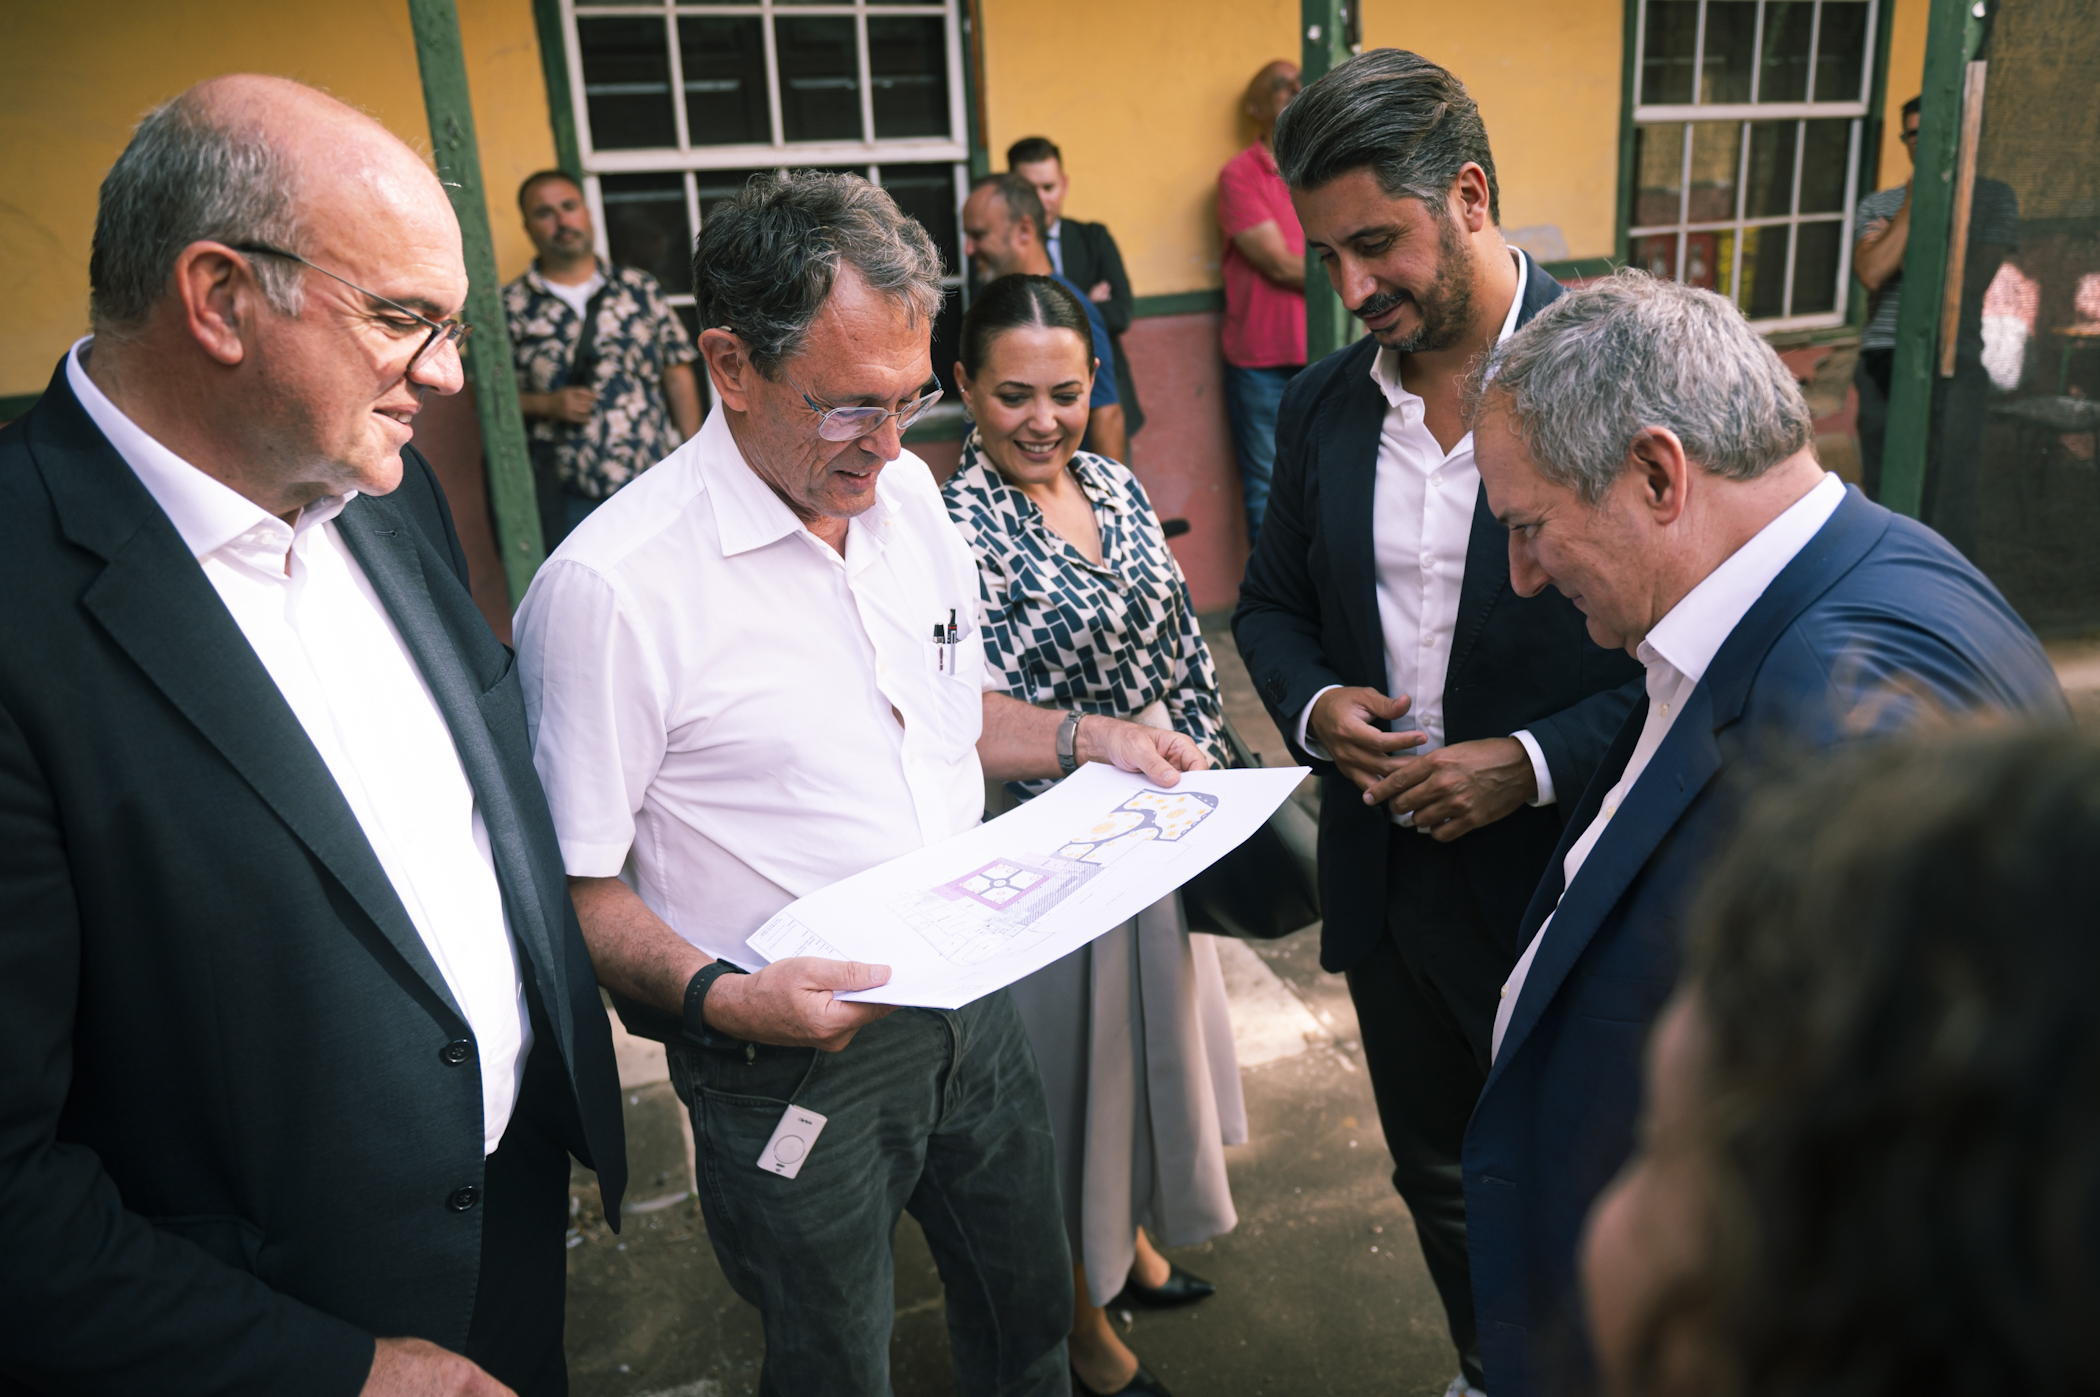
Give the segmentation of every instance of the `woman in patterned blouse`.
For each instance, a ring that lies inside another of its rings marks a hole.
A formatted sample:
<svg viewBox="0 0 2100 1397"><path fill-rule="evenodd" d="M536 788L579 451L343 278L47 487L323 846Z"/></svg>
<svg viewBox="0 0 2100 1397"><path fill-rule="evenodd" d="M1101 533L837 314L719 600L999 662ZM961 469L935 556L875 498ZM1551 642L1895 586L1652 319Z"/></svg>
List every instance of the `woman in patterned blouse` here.
<svg viewBox="0 0 2100 1397"><path fill-rule="evenodd" d="M1124 465L1080 450L1094 365L1084 312L1070 291L1049 277L1015 275L993 280L975 300L962 328L957 381L977 427L943 493L950 512L978 559L987 665L1009 694L1033 705L1120 717L1181 731L1222 765L1221 708L1214 673L1182 576L1142 487ZM1246 1139L1245 1118L1217 954L1210 937L1187 933L1177 894L1010 989L1041 1067L1051 1112L1077 1295L1069 1352L1079 1393L1165 1393L1109 1326L1102 1305L1181 1305L1212 1293L1212 1286L1167 1263L1146 1237L1147 1227L1169 1246L1198 1244L1236 1225L1221 1147ZM993 790L995 811L1048 787L1038 780Z"/></svg>

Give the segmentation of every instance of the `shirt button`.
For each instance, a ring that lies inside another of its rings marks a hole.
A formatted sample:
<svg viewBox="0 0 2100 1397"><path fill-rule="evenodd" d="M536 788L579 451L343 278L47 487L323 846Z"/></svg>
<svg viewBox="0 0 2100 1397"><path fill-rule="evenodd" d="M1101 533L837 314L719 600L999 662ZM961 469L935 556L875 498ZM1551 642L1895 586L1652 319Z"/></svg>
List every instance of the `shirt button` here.
<svg viewBox="0 0 2100 1397"><path fill-rule="evenodd" d="M473 1054L473 1046L471 1040L461 1039L446 1044L441 1050L440 1055L441 1059L446 1065L457 1066L469 1060Z"/></svg>
<svg viewBox="0 0 2100 1397"><path fill-rule="evenodd" d="M1668 702L1664 701L1660 706L1660 713L1664 716L1668 715L1670 706Z"/></svg>
<svg viewBox="0 0 2100 1397"><path fill-rule="evenodd" d="M472 1209L479 1202L480 1192L477 1186L467 1185L455 1190L447 1199L447 1209L456 1213L464 1213Z"/></svg>

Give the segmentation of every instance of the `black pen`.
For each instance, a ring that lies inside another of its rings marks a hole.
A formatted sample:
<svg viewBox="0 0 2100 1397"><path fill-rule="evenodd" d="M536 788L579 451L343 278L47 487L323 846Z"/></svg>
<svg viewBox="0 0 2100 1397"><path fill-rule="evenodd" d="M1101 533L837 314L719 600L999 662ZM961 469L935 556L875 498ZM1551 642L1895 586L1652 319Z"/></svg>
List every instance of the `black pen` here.
<svg viewBox="0 0 2100 1397"><path fill-rule="evenodd" d="M933 629L933 642L936 647L937 673L945 672L946 653L943 627L937 621Z"/></svg>

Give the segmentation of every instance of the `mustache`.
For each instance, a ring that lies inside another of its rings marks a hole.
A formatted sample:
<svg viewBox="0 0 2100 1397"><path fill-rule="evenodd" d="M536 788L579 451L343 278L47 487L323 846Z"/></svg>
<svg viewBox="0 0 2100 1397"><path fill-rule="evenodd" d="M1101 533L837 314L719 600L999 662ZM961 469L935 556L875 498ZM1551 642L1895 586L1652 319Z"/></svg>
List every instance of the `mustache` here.
<svg viewBox="0 0 2100 1397"><path fill-rule="evenodd" d="M1415 302L1415 298L1407 292L1395 290L1376 294L1368 298L1354 313L1359 320L1368 320L1379 316L1401 305Z"/></svg>

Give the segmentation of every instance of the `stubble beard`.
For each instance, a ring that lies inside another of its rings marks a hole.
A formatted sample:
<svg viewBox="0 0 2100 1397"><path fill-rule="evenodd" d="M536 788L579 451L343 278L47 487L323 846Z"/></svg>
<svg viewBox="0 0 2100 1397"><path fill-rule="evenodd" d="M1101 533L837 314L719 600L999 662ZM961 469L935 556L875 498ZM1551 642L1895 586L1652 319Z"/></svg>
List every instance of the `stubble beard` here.
<svg viewBox="0 0 2100 1397"><path fill-rule="evenodd" d="M1379 339L1385 346L1405 355L1449 349L1465 340L1473 315L1474 253L1453 219L1447 215L1438 221L1438 268L1432 284L1417 298L1403 292L1390 292L1367 301L1360 311L1360 318L1374 318L1404 301L1414 301L1422 321L1413 333L1396 340Z"/></svg>

